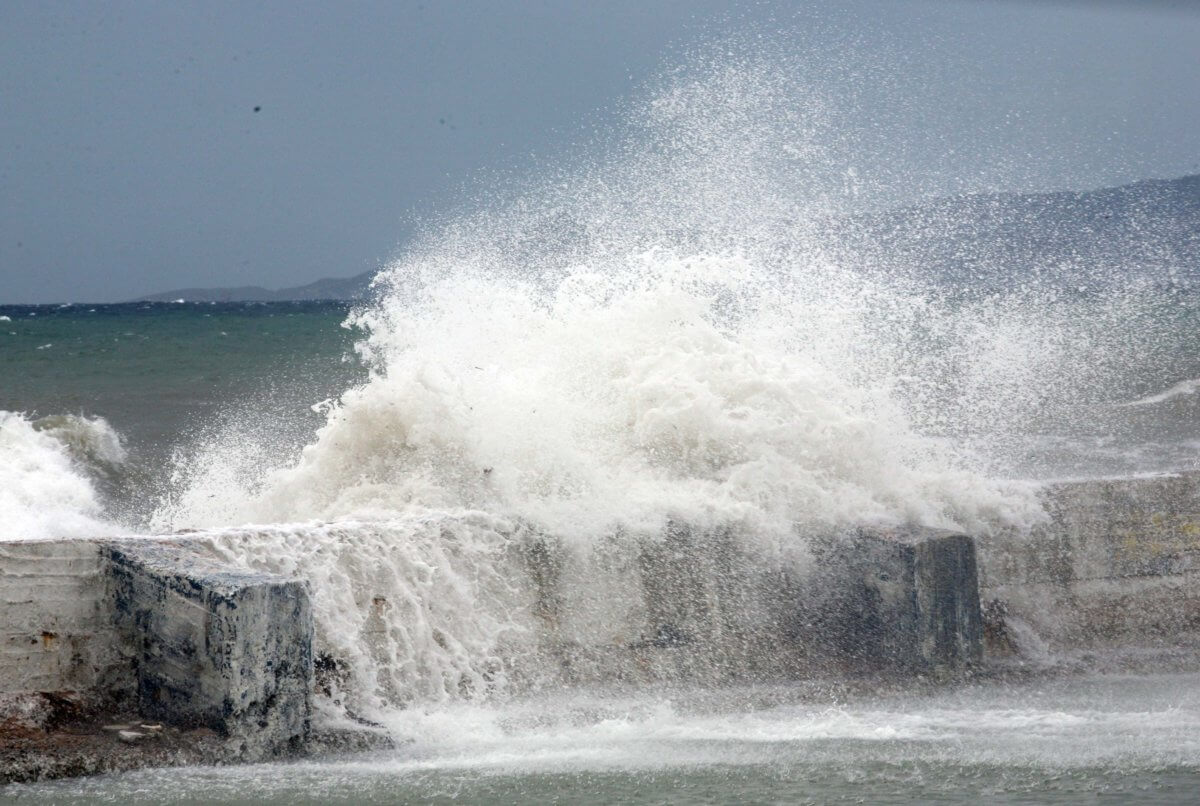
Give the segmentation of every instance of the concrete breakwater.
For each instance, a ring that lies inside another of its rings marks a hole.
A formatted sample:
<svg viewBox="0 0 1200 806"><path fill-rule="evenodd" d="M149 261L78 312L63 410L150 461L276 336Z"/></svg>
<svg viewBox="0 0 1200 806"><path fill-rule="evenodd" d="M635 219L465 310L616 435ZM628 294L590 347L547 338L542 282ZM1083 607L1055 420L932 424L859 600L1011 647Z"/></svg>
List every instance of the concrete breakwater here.
<svg viewBox="0 0 1200 806"><path fill-rule="evenodd" d="M1052 653L1130 648L1191 650L1200 645L1200 472L1152 477L1056 483L1041 493L1050 519L1027 535L1001 534L979 540L981 598L997 626L1003 628L1003 622L1028 626Z"/></svg>
<svg viewBox="0 0 1200 806"><path fill-rule="evenodd" d="M200 555L186 539L131 538L117 541L60 540L0 543L0 593L4 609L0 621L0 781L47 774L72 774L160 763L267 759L302 748L309 737L312 619L306 582L233 567Z"/></svg>
<svg viewBox="0 0 1200 806"><path fill-rule="evenodd" d="M1188 475L1052 485L1043 493L1051 520L1028 535L999 535L976 541L965 535L921 529L861 529L813 541L811 564L763 563L726 531L696 532L678 524L637 550L628 563L615 570L632 603L624 633L599 637L581 625L563 553L553 539L530 534L513 538L517 560L528 577L541 666L552 666L564 683L668 681L704 683L868 673L946 677L980 666L990 654L1021 653L1030 631L1048 652L1144 646L1190 648L1200 633L1200 596L1193 577L1200 545L1200 476ZM103 541L0 542L0 782L158 764L261 760L310 750L324 741L313 733L312 704L341 660L318 653L309 582L231 563L205 534ZM368 609L389 607L379 590L358 592ZM368 644L377 627L368 618L363 628ZM255 540L250 529L222 539Z"/></svg>
<svg viewBox="0 0 1200 806"><path fill-rule="evenodd" d="M103 541L72 540L0 543L0 590L6 617L0 622L5 654L0 675L0 781L86 773L149 765L265 760L333 744L362 746L378 734L313 735L313 699L350 681L334 680L346 659L318 652L308 582L223 561L220 546L263 537L249 529L219 533ZM973 543L965 536L926 530L860 531L829 542L821 551L822 597L805 596L809 576L785 565L763 563L728 530L696 531L677 524L647 542L623 541L634 550L611 591L628 597L631 610L622 625L599 635L580 623L588 607L573 598L577 585L557 540L531 533L512 534L510 556L528 580L535 639L522 653L535 673L558 684L670 682L713 685L741 680L800 679L856 667L887 671L952 673L978 661L981 641ZM365 584L356 594L369 614L358 637L369 653L376 651L388 628L376 618L394 592ZM835 611L839 619L822 619L819 613Z"/></svg>

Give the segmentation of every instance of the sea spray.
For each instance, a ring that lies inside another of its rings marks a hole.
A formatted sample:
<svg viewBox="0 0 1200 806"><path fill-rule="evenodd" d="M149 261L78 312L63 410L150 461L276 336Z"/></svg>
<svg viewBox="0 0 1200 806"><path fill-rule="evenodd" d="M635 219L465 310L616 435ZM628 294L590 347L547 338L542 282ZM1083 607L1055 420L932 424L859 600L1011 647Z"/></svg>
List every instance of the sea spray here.
<svg viewBox="0 0 1200 806"><path fill-rule="evenodd" d="M989 478L971 447L937 433L937 396L959 389L959 414L997 410L973 404L1045 372L1045 362L1020 359L1054 341L997 316L972 323L976 311L938 299L903 271L867 271L839 260L813 224L828 207L828 105L781 62L766 57L715 61L670 76L660 91L633 104L629 136L613 145L610 159L555 173L528 190L432 227L376 278L377 299L348 321L366 333L358 348L371 377L324 407L326 421L295 463L270 459L270 439L235 429L189 456L153 522L160 528L308 523L224 530L209 539L228 558L312 579L327 701L374 719L394 706L494 697L592 678L579 669L617 668L608 681L645 679L646 648L683 647L676 657L703 659L686 677L719 681L724 669L783 652L780 610L758 595L753 580L804 566L806 536L865 522L917 523L981 531L1033 523L1044 517L1030 485ZM998 401L1010 415L1026 398L1014 392ZM695 575L663 580L660 568L695 569ZM912 371L956 371L912 382ZM630 661L605 666L605 655Z"/></svg>
<svg viewBox="0 0 1200 806"><path fill-rule="evenodd" d="M734 519L782 540L798 522L911 521L978 529L990 522L1026 522L1038 516L1029 491L980 475L972 452L945 440L930 439L915 425L934 416L919 396L903 393L914 358L934 350L967 364L986 334L976 329L965 345L960 314L910 282L905 272L864 272L836 261L814 223L830 209L830 146L848 135L834 130L836 104L813 89L795 60L757 41L701 58L631 104L626 133L608 145L608 158L574 164L425 232L375 280L380 301L356 312L350 323L368 332L358 347L373 376L329 407L326 423L297 463L263 475L260 448L242 437L188 462L216 469L222 485L188 467L179 493L158 514L156 524L183 526L390 515L407 507L466 507L529 520L546 531L595 538L623 525L653 530L671 517L712 525ZM1009 389L1038 370L1005 355ZM1031 333L1020 349L1040 349L1046 340ZM240 495L229 480L251 476ZM923 389L952 382L936 374Z"/></svg>
<svg viewBox="0 0 1200 806"><path fill-rule="evenodd" d="M0 411L0 512L4 513L3 534L0 539L40 539L93 536L114 532L117 527L105 520L102 499L97 489L98 478L118 473L127 457L119 436L103 418L89 418L73 415L58 415L34 419L20 413Z"/></svg>
<svg viewBox="0 0 1200 806"><path fill-rule="evenodd" d="M273 474L247 509L251 520L330 518L392 512L405 505L479 508L529 520L549 532L596 538L620 526L654 530L671 517L705 526L737 520L766 535L787 536L797 522L911 521L982 529L987 520L1030 518L1019 491L972 473L952 447L918 435L903 410L854 355L870 331L870 302L794 299L758 285L758 268L745 257L651 253L631 258L630 277L570 277L545 299L520 286L457 276L432 285L421 302L394 314L390 325L374 320L370 345L387 356L372 382L345 395L297 466Z"/></svg>
<svg viewBox="0 0 1200 806"><path fill-rule="evenodd" d="M395 318L400 332L375 328L371 347L388 344L387 361L367 384L345 394L297 465L269 473L255 492L238 497L235 472L219 452L206 459L218 473L178 497L196 526L317 519L332 524L266 528L223 544L227 557L313 579L319 635L335 673L330 697L375 720L390 706L472 697L506 696L564 679L553 671L569 660L569 680L637 679L635 649L680 641L692 663L686 679L717 679L736 657L749 670L768 646L781 657L776 601L757 596L752 582L786 562L803 564L803 535L865 521L911 521L978 528L1036 518L1039 511L1021 485L993 482L968 470L950 446L918 435L884 392L846 380L821 359L827 342L808 350L790 327L800 306L759 290L754 266L739 256L678 257L652 252L631 258L631 273L615 288L602 277L568 278L555 299L539 300L522 288L458 277L429 287L427 295ZM693 566L712 569L712 586L700 580L660 590L646 583L645 562L672 522L703 532L727 530L734 543L687 545ZM523 552L516 526L553 541L556 552L541 580ZM701 620L663 604L674 599L738 604L737 619ZM724 560L739 551L759 557L759 565L733 576ZM489 513L509 527L459 519L463 510ZM828 307L814 305L810 314L835 334ZM863 332L848 306L840 312L847 330ZM713 634L734 621L754 634ZM608 675L579 670L602 667L620 672Z"/></svg>
<svg viewBox="0 0 1200 806"><path fill-rule="evenodd" d="M334 717L343 712L377 720L388 708L510 693L507 677L536 643L530 591L513 551L519 535L513 524L484 513L436 511L371 522L343 521L335 524L277 525L212 531L194 537L225 557L258 569L301 575L311 583L317 635L318 706Z"/></svg>

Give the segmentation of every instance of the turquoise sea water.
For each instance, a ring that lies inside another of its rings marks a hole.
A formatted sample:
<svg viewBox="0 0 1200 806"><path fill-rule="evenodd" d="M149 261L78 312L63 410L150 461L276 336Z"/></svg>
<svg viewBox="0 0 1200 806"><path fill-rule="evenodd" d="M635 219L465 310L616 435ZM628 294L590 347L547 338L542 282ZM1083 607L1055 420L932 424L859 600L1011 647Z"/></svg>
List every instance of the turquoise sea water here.
<svg viewBox="0 0 1200 806"><path fill-rule="evenodd" d="M323 398L340 393L363 375L353 355L354 334L340 326L348 310L344 303L142 303L59 306L0 306L0 344L0 410L24 411L37 416L71 413L105 417L139 452L159 453L228 406L247 401L281 407L281 421Z"/></svg>
<svg viewBox="0 0 1200 806"><path fill-rule="evenodd" d="M310 440L321 419L311 405L339 394L365 378L365 372L353 350L355 334L342 326L349 307L343 303L299 302L295 303L142 303L60 306L0 306L0 356L0 411L22 412L32 420L69 414L104 418L120 436L129 456L115 477L103 473L98 480L108 516L136 529L169 486L173 459L232 422L254 418L268 424L280 455L288 455Z"/></svg>

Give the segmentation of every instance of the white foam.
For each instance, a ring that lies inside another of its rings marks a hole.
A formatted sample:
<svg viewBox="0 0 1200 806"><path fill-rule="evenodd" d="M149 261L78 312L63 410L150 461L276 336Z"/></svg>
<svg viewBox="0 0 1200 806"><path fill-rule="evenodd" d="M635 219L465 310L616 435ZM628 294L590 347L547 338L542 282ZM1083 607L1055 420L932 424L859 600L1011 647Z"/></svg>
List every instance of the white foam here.
<svg viewBox="0 0 1200 806"><path fill-rule="evenodd" d="M1081 679L1035 687L984 687L927 696L868 699L844 704L789 702L786 690L774 692L786 702L758 708L735 690L716 696L698 692L630 697L580 694L544 697L490 709L466 703L433 710L396 713L388 723L395 734L412 742L382 763L393 770L458 769L543 772L588 769L647 769L698 764L795 763L807 758L821 764L850 759L923 759L965 764L1033 765L1045 769L1128 763L1200 763L1197 744L1189 738L1200 722L1195 696L1154 692L1155 684L1192 682L1192 675L1181 679L1130 678L1124 686L1121 680Z"/></svg>
<svg viewBox="0 0 1200 806"><path fill-rule="evenodd" d="M408 517L370 523L352 522L261 527L246 531L234 529L193 536L210 544L217 553L253 567L285 574L300 573L311 583L318 655L337 660L341 670L329 680L334 690L319 703L336 714L339 705L376 719L389 708L417 703L427 704L506 692L507 662L533 644L531 593L509 551L513 525L483 513L462 511L455 513L410 511Z"/></svg>
<svg viewBox="0 0 1200 806"><path fill-rule="evenodd" d="M88 476L87 463L91 461L119 463L125 460L118 436L104 420L72 416L62 416L33 421L19 413L0 411L0 510L5 516L0 539L37 539L93 536L112 531L113 527L102 519L101 505L96 490Z"/></svg>
<svg viewBox="0 0 1200 806"><path fill-rule="evenodd" d="M344 396L297 467L274 474L249 512L252 518L341 517L413 503L433 507L465 506L519 516L557 533L606 534L619 525L653 529L672 517L699 523L742 521L765 533L788 535L794 523L899 520L980 528L987 520L1028 519L1037 511L1020 489L975 474L953 448L921 437L886 389L859 382L850 356L829 354L846 348L866 324L845 300L827 294L819 301L774 296L760 285L765 270L736 255L699 255L687 258L655 253L633 257L635 275L568 277L541 298L519 284L458 275L434 282L417 305L394 299L363 315L373 330L366 348L379 358L379 371L367 385ZM740 310L735 321L721 308L733 299ZM398 267L392 276L398 284L414 267ZM818 344L805 338L820 328Z"/></svg>

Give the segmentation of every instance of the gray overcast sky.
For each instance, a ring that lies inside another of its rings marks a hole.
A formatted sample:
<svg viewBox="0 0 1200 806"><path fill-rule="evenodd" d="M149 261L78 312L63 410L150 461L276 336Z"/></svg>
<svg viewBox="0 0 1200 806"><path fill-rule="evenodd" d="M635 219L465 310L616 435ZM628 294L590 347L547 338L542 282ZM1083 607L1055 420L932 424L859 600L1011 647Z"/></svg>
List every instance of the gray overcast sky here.
<svg viewBox="0 0 1200 806"><path fill-rule="evenodd" d="M888 88L856 86L861 113L881 121L879 147L863 157L860 174L900 159L929 179L910 192L1081 187L1200 172L1200 8L1189 2L850 1L843 3L734 3L711 0L329 3L269 2L71 3L7 1L0 10L0 303L117 300L182 286L291 285L375 268L403 245L413 217L454 205L482 173L537 173L540 158L564 154L689 46L751 26L806 33L807 48L820 43L820 31L837 31L893 66ZM888 199L905 202L903 187L892 187Z"/></svg>

